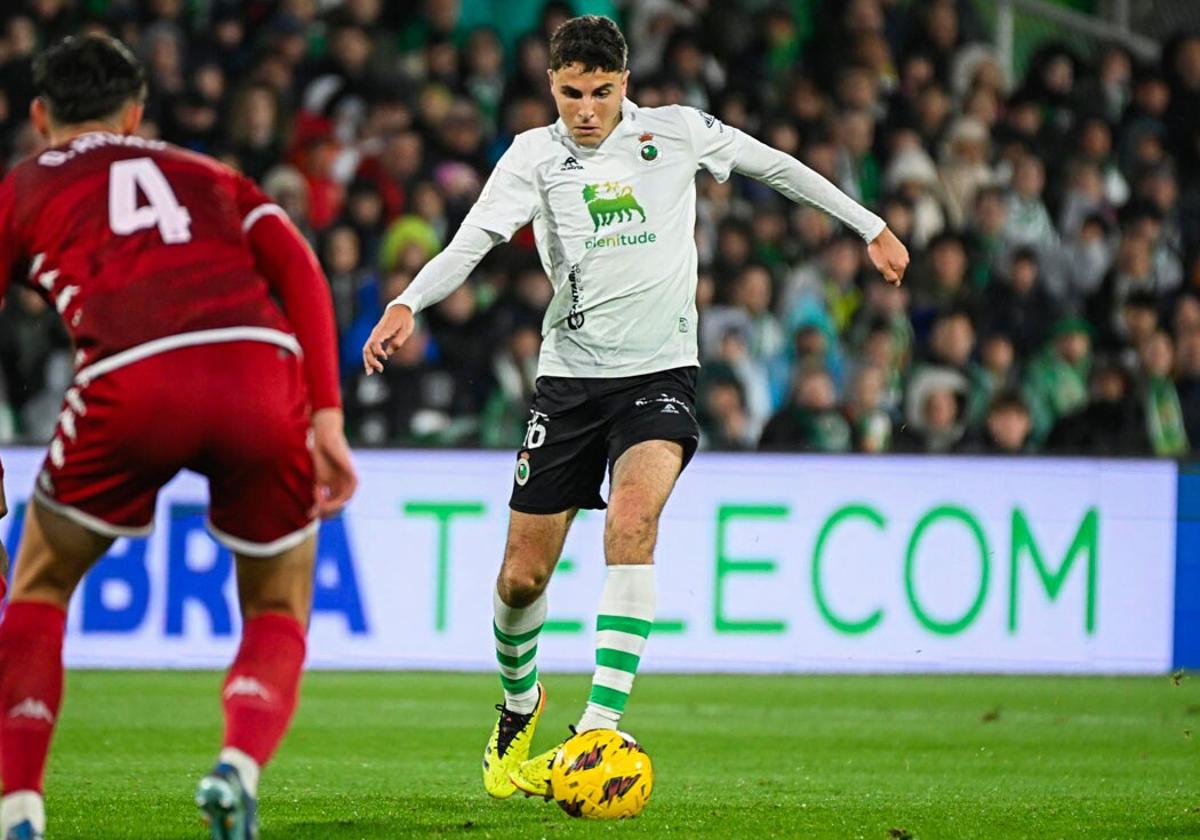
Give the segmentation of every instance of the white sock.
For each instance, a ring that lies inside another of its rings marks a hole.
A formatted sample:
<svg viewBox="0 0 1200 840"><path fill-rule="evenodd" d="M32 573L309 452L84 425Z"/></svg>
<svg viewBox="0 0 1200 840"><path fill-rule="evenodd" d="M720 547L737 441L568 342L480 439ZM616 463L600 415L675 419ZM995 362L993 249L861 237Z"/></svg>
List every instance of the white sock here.
<svg viewBox="0 0 1200 840"><path fill-rule="evenodd" d="M522 714L529 714L536 708L538 697L536 655L539 635L547 614L547 599L544 591L531 605L520 608L510 606L502 601L497 588L494 592L494 635L499 672L505 696L505 706L508 710Z"/></svg>
<svg viewBox="0 0 1200 840"><path fill-rule="evenodd" d="M257 798L257 787L261 770L260 766L255 759L242 751L231 747L225 747L219 753L218 762L231 765L237 770L243 787L251 797Z"/></svg>
<svg viewBox="0 0 1200 840"><path fill-rule="evenodd" d="M639 662L652 626L656 607L656 578L653 564L609 566L597 617L596 662L597 666L587 706L576 729L581 732L596 729L616 729L631 691Z"/></svg>
<svg viewBox="0 0 1200 840"><path fill-rule="evenodd" d="M42 795L34 791L24 790L7 794L0 798L0 836L5 836L11 828L27 820L31 823L35 832L45 833L45 822L44 801Z"/></svg>

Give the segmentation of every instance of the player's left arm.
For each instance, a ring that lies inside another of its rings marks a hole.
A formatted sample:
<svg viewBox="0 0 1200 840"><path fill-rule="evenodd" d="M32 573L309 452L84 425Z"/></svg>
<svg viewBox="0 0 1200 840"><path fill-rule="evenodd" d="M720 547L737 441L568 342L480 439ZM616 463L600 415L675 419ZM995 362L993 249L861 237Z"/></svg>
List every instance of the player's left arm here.
<svg viewBox="0 0 1200 840"><path fill-rule="evenodd" d="M868 253L873 263L888 282L899 285L909 261L906 248L879 217L856 202L821 175L791 156L767 145L710 115L692 108L680 108L679 112L687 127L698 165L708 170L721 182L734 171L766 184L794 202L812 205L824 211L855 231L868 243Z"/></svg>
<svg viewBox="0 0 1200 840"><path fill-rule="evenodd" d="M344 422L337 370L336 333L331 290L313 251L283 211L263 197L262 201L247 213L244 228L258 269L279 299L304 353L304 366L313 413L314 455L317 477L317 507L322 516L332 515L344 507L354 492L357 481L344 431ZM260 195L256 189L247 182L247 188Z"/></svg>
<svg viewBox="0 0 1200 840"><path fill-rule="evenodd" d="M909 261L908 251L882 219L856 202L823 176L793 157L743 133L733 170L763 182L794 202L812 205L832 216L859 234L868 244L868 253L872 262L886 280L895 285L900 285Z"/></svg>

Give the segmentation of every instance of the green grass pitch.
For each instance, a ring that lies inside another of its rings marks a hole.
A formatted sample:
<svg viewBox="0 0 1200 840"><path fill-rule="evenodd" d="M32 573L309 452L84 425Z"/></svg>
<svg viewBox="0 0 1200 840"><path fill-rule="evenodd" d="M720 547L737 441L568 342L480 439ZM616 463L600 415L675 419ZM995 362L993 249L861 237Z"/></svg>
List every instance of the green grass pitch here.
<svg viewBox="0 0 1200 840"><path fill-rule="evenodd" d="M479 762L500 690L495 675L309 673L293 729L263 779L260 803L263 838L518 838L596 836L665 837L921 838L1200 838L1200 678L840 677L640 676L624 724L648 748L657 770L654 794L642 817L623 823L595 824L569 819L554 804L522 798L491 802L481 788ZM72 672L48 776L49 838L161 840L206 836L190 803L194 782L213 758L220 734L219 675L211 672ZM547 674L549 704L534 748L549 747L575 719L587 694L587 677Z"/></svg>

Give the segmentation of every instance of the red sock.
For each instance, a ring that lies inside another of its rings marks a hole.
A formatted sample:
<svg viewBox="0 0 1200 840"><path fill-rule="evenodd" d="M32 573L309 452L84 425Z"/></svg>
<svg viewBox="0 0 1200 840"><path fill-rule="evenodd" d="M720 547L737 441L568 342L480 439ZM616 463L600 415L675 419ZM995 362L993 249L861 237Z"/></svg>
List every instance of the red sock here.
<svg viewBox="0 0 1200 840"><path fill-rule="evenodd" d="M51 738L62 700L63 676L62 650L66 616L63 610L55 605L32 601L17 601L9 604L0 625L0 772L5 793L27 790L42 792L44 771Z"/></svg>
<svg viewBox="0 0 1200 840"><path fill-rule="evenodd" d="M241 645L224 685L223 702L226 724L223 746L235 748L251 756L262 766L270 759L286 731L297 703L299 683L306 651L305 630L293 617L267 612L245 623Z"/></svg>

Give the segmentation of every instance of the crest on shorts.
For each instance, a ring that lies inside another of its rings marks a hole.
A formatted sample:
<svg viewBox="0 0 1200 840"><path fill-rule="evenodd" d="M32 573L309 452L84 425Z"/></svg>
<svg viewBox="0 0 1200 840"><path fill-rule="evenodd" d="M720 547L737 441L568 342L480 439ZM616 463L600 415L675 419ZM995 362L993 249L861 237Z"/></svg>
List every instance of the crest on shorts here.
<svg viewBox="0 0 1200 840"><path fill-rule="evenodd" d="M517 462L514 476L516 483L520 486L525 486L530 476L531 470L528 452L521 452Z"/></svg>

